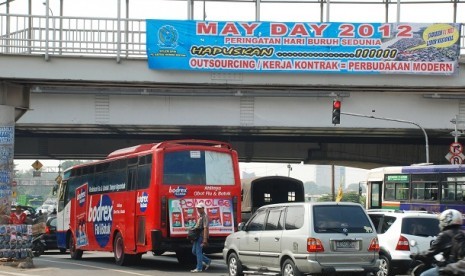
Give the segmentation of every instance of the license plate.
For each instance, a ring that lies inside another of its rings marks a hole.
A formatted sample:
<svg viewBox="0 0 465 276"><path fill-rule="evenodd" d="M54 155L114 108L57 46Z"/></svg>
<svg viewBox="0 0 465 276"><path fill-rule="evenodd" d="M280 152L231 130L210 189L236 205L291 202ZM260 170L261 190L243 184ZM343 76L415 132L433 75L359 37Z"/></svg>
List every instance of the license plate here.
<svg viewBox="0 0 465 276"><path fill-rule="evenodd" d="M358 250L358 244L360 244L356 241L348 240L338 240L340 241L335 241L336 247L336 249L351 249Z"/></svg>

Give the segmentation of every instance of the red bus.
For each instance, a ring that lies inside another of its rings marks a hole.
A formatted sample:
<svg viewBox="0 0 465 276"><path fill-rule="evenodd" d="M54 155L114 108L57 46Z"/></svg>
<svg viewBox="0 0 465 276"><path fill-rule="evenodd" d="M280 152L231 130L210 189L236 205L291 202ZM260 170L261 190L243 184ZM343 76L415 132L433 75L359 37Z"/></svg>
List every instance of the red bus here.
<svg viewBox="0 0 465 276"><path fill-rule="evenodd" d="M204 202L210 221L209 228L210 232L209 245L206 249L206 253L221 252L226 236L235 231L241 217L241 186L237 153L228 143L205 140L175 140L158 143L144 144L115 151L109 154L105 160L75 166L66 170L60 187L57 220L57 233L58 247L63 251L70 250L71 259L80 259L84 251L104 251L113 252L117 265L128 265L140 261L142 255L150 250L154 254L161 254L166 251L174 251L180 263L190 263L195 259L190 250L192 245L187 238L187 229L195 224L197 203Z"/></svg>

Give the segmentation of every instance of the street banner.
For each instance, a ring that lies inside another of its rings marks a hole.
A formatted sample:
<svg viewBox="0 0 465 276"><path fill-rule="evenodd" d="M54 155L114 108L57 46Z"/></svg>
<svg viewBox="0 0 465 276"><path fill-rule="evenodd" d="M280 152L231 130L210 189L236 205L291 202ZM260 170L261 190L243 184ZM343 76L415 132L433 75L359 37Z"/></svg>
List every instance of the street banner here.
<svg viewBox="0 0 465 276"><path fill-rule="evenodd" d="M187 20L163 20L147 19L146 24L148 65L150 69L161 70L178 70L240 72L322 73L359 74L405 74L450 75L458 73L459 65L461 24L449 23L348 23L270 22L199 21Z"/></svg>

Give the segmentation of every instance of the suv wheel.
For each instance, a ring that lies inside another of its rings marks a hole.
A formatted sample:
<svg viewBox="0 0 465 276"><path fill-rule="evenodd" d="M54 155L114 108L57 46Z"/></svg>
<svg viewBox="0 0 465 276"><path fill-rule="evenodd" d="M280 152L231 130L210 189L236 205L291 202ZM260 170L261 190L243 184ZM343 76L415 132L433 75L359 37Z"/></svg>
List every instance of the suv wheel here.
<svg viewBox="0 0 465 276"><path fill-rule="evenodd" d="M242 264L238 257L236 253L231 253L228 259L228 267L229 275L232 276L243 276L243 269Z"/></svg>
<svg viewBox="0 0 465 276"><path fill-rule="evenodd" d="M282 270L282 276L299 276L303 275L301 273L295 265L293 261L289 259L288 259L283 263Z"/></svg>
<svg viewBox="0 0 465 276"><path fill-rule="evenodd" d="M388 258L384 255L380 255L379 258L380 261L379 270L377 273L377 276L388 276L391 274L390 271L390 262Z"/></svg>

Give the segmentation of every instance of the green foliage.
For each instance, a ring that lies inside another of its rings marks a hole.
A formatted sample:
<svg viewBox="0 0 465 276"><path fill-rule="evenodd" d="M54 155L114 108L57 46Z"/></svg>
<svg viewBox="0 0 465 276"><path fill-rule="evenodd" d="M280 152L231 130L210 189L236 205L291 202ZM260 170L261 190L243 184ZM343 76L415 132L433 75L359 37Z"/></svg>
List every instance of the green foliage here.
<svg viewBox="0 0 465 276"><path fill-rule="evenodd" d="M304 183L305 192L311 195L317 195L330 193L330 187L317 185L316 183L312 181L309 181Z"/></svg>
<svg viewBox="0 0 465 276"><path fill-rule="evenodd" d="M329 201L333 201L332 195L328 194L325 194L321 196L318 200L320 202Z"/></svg>
<svg viewBox="0 0 465 276"><path fill-rule="evenodd" d="M86 161L80 160L68 160L61 163L61 170L63 171L73 166L80 164L86 163Z"/></svg>
<svg viewBox="0 0 465 276"><path fill-rule="evenodd" d="M366 193L366 184L363 184L359 186L359 185L359 183L352 183L347 186L347 190L349 191L353 191L358 192L359 187L362 189L362 193Z"/></svg>

